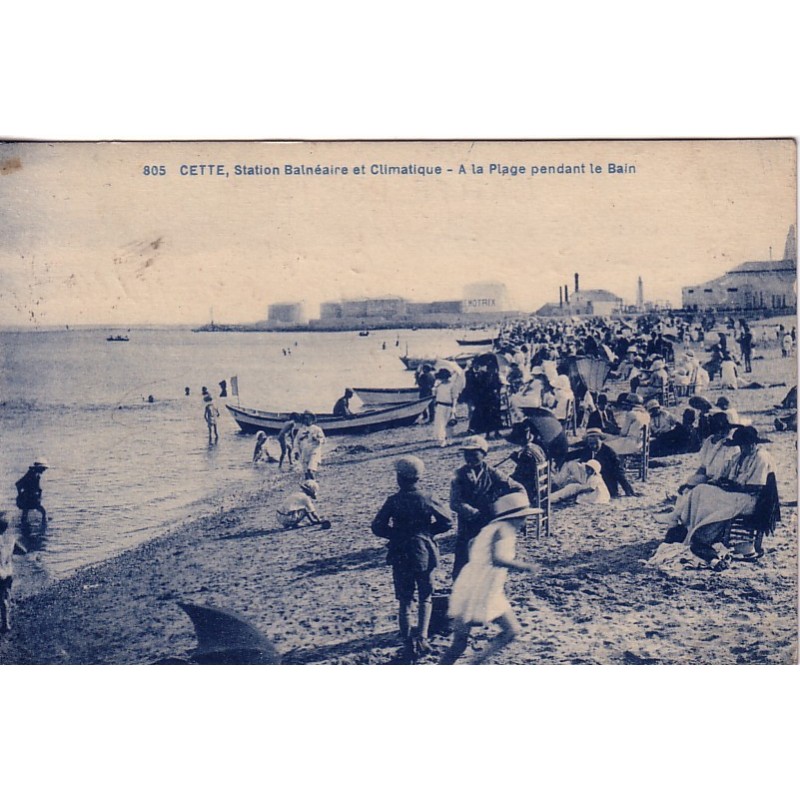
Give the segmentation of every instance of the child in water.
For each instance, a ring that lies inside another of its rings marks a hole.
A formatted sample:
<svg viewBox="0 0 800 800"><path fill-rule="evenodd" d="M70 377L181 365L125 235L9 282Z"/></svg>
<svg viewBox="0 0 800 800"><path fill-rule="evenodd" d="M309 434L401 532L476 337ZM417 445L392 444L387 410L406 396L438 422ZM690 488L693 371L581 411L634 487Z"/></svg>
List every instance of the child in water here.
<svg viewBox="0 0 800 800"><path fill-rule="evenodd" d="M522 630L504 592L504 585L508 570L533 571L536 566L515 559L516 535L525 525L527 518L542 512L529 506L528 498L524 490L501 496L492 506L493 519L479 533L472 542L469 561L459 574L453 586L448 612L454 621L454 636L452 644L440 660L440 664L454 664L465 651L468 644L471 627L497 621L502 630L489 647L476 657L472 663L482 663L498 653L515 639Z"/></svg>

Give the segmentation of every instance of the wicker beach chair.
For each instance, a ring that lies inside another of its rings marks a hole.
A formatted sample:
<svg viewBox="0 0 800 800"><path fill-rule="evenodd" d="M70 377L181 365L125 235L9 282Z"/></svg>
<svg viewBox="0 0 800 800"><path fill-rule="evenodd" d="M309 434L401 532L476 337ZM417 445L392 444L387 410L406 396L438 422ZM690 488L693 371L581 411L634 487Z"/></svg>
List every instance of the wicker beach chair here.
<svg viewBox="0 0 800 800"><path fill-rule="evenodd" d="M779 498L775 473L769 473L766 483L757 499L753 515L739 515L729 522L723 541L726 547L731 547L740 542L751 543L754 548L757 558L764 554L763 541L764 537L773 533L777 524L781 519Z"/></svg>
<svg viewBox="0 0 800 800"><path fill-rule="evenodd" d="M633 474L642 482L646 482L649 474L650 436L650 426L648 425L643 427L642 434L642 445L639 453L621 456L620 459L624 470Z"/></svg>
<svg viewBox="0 0 800 800"><path fill-rule="evenodd" d="M531 506L539 509L541 513L527 518L525 530L526 536L535 533L537 539L541 536L551 536L551 503L550 499L551 489L551 461L537 465L536 482L533 494L529 499Z"/></svg>

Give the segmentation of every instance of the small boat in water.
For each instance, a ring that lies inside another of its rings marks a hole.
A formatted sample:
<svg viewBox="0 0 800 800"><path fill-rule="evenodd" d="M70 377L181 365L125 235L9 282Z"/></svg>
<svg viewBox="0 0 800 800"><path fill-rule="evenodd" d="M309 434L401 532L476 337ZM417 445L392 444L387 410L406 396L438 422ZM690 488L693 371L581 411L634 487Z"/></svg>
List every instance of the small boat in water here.
<svg viewBox="0 0 800 800"><path fill-rule="evenodd" d="M381 406L412 402L414 400L418 399L419 393L418 387L400 388L363 388L353 387L353 390L365 406Z"/></svg>
<svg viewBox="0 0 800 800"><path fill-rule="evenodd" d="M362 330L359 332L359 336L364 337L371 335L369 330Z"/></svg>
<svg viewBox="0 0 800 800"><path fill-rule="evenodd" d="M129 342L129 336L116 335L118 336L110 336L106 337L106 342Z"/></svg>
<svg viewBox="0 0 800 800"><path fill-rule="evenodd" d="M340 417L329 414L317 415L316 424L320 426L326 435L363 434L390 428L412 425L430 404L430 398L380 407L371 407L367 410L351 417ZM290 413L253 409L232 405L225 406L244 433L254 433L260 430L272 435L277 434L290 418Z"/></svg>

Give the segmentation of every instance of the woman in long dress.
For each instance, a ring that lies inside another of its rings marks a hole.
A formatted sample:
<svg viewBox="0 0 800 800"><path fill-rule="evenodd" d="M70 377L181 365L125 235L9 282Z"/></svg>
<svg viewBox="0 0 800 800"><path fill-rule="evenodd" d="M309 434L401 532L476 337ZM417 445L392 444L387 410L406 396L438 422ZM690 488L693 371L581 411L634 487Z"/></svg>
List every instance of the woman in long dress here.
<svg viewBox="0 0 800 800"><path fill-rule="evenodd" d="M497 621L502 630L489 647L474 659L472 663L482 663L512 642L521 633L521 628L504 592L504 584L509 570L534 571L534 565L515 559L516 536L524 525L526 518L541 512L530 507L526 493L521 491L501 496L493 505L493 520L480 531L471 544L469 561L459 574L454 584L449 605L449 612L454 621L454 636L452 644L441 659L440 664L453 664L466 651L471 627Z"/></svg>
<svg viewBox="0 0 800 800"><path fill-rule="evenodd" d="M725 446L739 448L739 455L728 463L723 475L712 482L702 483L679 497L670 521L686 529L684 541L695 555L704 560L714 569L727 568L729 559L719 557L713 546L723 539L729 521L740 515L752 515L756 508L757 501L775 468L770 453L757 445L762 442L755 427L745 426L737 429Z"/></svg>

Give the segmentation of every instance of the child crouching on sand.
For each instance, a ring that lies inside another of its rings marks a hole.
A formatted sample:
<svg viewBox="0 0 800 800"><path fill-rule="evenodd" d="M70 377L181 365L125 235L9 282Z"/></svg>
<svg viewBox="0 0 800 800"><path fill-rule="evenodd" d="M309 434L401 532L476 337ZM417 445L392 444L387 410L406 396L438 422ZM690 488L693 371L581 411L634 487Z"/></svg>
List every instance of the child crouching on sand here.
<svg viewBox="0 0 800 800"><path fill-rule="evenodd" d="M13 580L13 554L23 554L27 552L17 540L16 534L8 530L8 523L4 512L0 512L0 634L10 631L10 597Z"/></svg>
<svg viewBox="0 0 800 800"><path fill-rule="evenodd" d="M402 457L395 462L396 479L400 491L387 498L372 523L372 530L375 535L389 540L387 562L392 568L395 595L399 603L399 630L408 654L413 659L430 650L427 641L432 609L432 573L438 564L439 552L433 537L450 529L453 524L446 509L416 487L424 472L424 464L418 457ZM415 633L411 628L411 609L416 589L418 596L418 624Z"/></svg>
<svg viewBox="0 0 800 800"><path fill-rule="evenodd" d="M299 490L292 493L285 499L277 511L278 521L284 529L296 528L307 521L312 524L321 523L322 519L318 515L314 502L317 496L319 488L318 483L313 480L304 480L300 485Z"/></svg>
<svg viewBox="0 0 800 800"><path fill-rule="evenodd" d="M471 544L469 561L459 574L453 586L448 612L454 621L454 636L452 644L440 660L440 664L453 664L465 652L469 639L470 628L475 625L484 625L496 620L502 629L501 634L494 639L491 645L474 659L472 663L482 663L498 653L519 635L521 628L504 592L504 585L509 569L533 571L536 566L515 559L516 535L524 527L527 518L542 512L530 507L526 492L515 492L499 497L492 507L493 519L480 531Z"/></svg>

